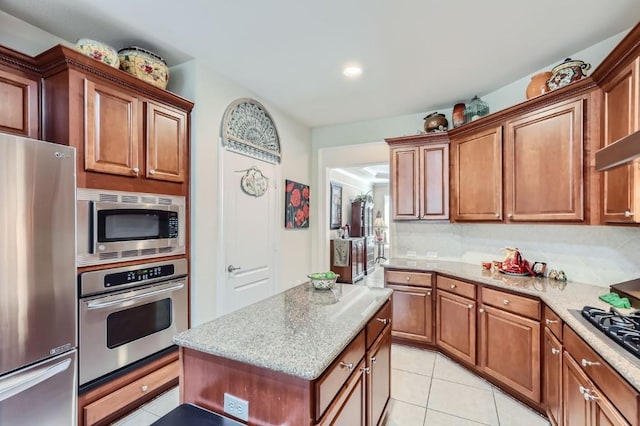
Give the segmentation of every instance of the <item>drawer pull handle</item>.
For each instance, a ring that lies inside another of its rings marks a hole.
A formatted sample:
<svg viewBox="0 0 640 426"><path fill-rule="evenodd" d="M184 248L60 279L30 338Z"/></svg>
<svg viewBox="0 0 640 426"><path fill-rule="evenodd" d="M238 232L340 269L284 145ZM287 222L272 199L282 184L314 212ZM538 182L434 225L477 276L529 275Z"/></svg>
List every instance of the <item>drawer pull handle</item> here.
<svg viewBox="0 0 640 426"><path fill-rule="evenodd" d="M341 361L339 365L343 368L345 368L350 371L353 371L354 367L354 364L352 363L346 363L343 361Z"/></svg>
<svg viewBox="0 0 640 426"><path fill-rule="evenodd" d="M146 385L142 385L141 387L141 391L144 392L146 392L148 390L148 386Z"/></svg>
<svg viewBox="0 0 640 426"><path fill-rule="evenodd" d="M504 298L503 303L504 305L508 305L510 302L509 300L505 299Z"/></svg>
<svg viewBox="0 0 640 426"><path fill-rule="evenodd" d="M593 366L597 366L602 365L598 362L595 362L589 361L583 358L581 361L581 365L584 367Z"/></svg>
<svg viewBox="0 0 640 426"><path fill-rule="evenodd" d="M375 364L377 359L375 358L377 357L373 356L369 359L371 359L372 364Z"/></svg>
<svg viewBox="0 0 640 426"><path fill-rule="evenodd" d="M467 304L468 309L473 309L474 305L473 304L469 304L468 306Z"/></svg>
<svg viewBox="0 0 640 426"><path fill-rule="evenodd" d="M546 319L545 321L547 325L558 323L560 321L556 320Z"/></svg>
<svg viewBox="0 0 640 426"><path fill-rule="evenodd" d="M451 284L451 289L455 289L456 287L456 285L455 284Z"/></svg>
<svg viewBox="0 0 640 426"><path fill-rule="evenodd" d="M389 323L389 319L385 318L376 318L377 321L381 322L385 325Z"/></svg>
<svg viewBox="0 0 640 426"><path fill-rule="evenodd" d="M370 374L371 368L369 367L362 367L361 370L366 374Z"/></svg>
<svg viewBox="0 0 640 426"><path fill-rule="evenodd" d="M587 401L600 400L600 398L594 395L592 395L588 393L584 393L583 395L585 400Z"/></svg>
<svg viewBox="0 0 640 426"><path fill-rule="evenodd" d="M555 348L551 348L551 353L554 355L556 355L560 353L560 350Z"/></svg>

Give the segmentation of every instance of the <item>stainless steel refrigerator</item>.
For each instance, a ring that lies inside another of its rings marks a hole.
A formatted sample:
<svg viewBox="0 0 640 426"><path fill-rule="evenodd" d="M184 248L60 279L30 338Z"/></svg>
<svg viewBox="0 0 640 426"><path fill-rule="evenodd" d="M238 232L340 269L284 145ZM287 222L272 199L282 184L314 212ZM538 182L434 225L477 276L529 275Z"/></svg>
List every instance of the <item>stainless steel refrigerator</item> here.
<svg viewBox="0 0 640 426"><path fill-rule="evenodd" d="M77 387L76 373L77 319L75 252L75 149L64 146L0 133L0 425L76 425Z"/></svg>

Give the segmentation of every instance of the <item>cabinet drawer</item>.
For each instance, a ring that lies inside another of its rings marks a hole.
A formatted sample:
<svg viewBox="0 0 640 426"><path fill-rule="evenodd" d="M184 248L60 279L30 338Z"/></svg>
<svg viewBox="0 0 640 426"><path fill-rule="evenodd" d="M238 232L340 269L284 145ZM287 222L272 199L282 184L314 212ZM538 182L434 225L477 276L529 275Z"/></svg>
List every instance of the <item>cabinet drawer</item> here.
<svg viewBox="0 0 640 426"><path fill-rule="evenodd" d="M179 361L176 360L121 388L89 404L84 407L84 425L93 425L115 412L124 408L152 394L172 380L177 379L179 370Z"/></svg>
<svg viewBox="0 0 640 426"><path fill-rule="evenodd" d="M454 279L442 276L437 276L437 288L443 290L465 297L475 300L476 296L476 285Z"/></svg>
<svg viewBox="0 0 640 426"><path fill-rule="evenodd" d="M564 348L577 362L585 373L631 424L637 426L640 415L639 393L630 385L598 355L570 328L565 324L563 328L564 342Z"/></svg>
<svg viewBox="0 0 640 426"><path fill-rule="evenodd" d="M541 305L539 301L516 295L509 293L483 287L481 290L482 303L489 305L520 315L539 320L540 318L540 311Z"/></svg>
<svg viewBox="0 0 640 426"><path fill-rule="evenodd" d="M347 347L336 359L333 363L315 383L316 401L316 407L315 420L318 421L324 412L341 389L344 384L358 365L364 356L365 352L365 333L363 330Z"/></svg>
<svg viewBox="0 0 640 426"><path fill-rule="evenodd" d="M562 334L562 327L563 323L559 316L557 316L548 306L544 306L544 324L555 336L561 343L563 339Z"/></svg>
<svg viewBox="0 0 640 426"><path fill-rule="evenodd" d="M428 273L411 272L401 271L385 270L385 282L390 283L406 285L418 286L431 287L432 283L432 274Z"/></svg>
<svg viewBox="0 0 640 426"><path fill-rule="evenodd" d="M371 346L387 324L390 324L391 320L391 302L387 301L379 310L369 322L366 327L366 349L370 348Z"/></svg>

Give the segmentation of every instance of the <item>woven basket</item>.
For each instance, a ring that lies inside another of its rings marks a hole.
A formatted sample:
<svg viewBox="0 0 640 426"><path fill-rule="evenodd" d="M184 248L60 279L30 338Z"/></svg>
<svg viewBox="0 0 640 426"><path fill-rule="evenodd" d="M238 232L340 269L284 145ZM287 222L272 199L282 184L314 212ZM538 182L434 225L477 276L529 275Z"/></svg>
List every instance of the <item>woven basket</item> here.
<svg viewBox="0 0 640 426"><path fill-rule="evenodd" d="M165 89L168 83L169 75L169 70L165 61L159 56L151 52L136 46L124 48L118 51L121 69L148 83L160 88Z"/></svg>
<svg viewBox="0 0 640 426"><path fill-rule="evenodd" d="M118 52L112 47L102 42L87 38L82 38L77 40L75 48L82 53L115 68L119 68L119 61Z"/></svg>

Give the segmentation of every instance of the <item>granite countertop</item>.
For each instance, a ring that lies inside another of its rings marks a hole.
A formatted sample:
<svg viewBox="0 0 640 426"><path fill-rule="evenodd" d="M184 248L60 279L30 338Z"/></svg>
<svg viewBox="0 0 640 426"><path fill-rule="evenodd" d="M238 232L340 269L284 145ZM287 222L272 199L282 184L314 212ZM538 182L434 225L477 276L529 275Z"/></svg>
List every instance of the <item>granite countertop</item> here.
<svg viewBox="0 0 640 426"><path fill-rule="evenodd" d="M308 282L241 309L178 334L172 339L175 344L192 349L311 380L318 378L324 371L361 330L391 295L391 289L338 284L331 290L317 290Z"/></svg>
<svg viewBox="0 0 640 426"><path fill-rule="evenodd" d="M604 359L628 381L636 390L640 391L640 360L621 348L612 349L618 345L581 317L573 314L582 309L585 305L602 308L608 310L611 306L597 297L608 292L610 288L567 281L563 282L542 278L511 276L495 271L484 270L480 265L451 261L437 261L421 259L393 258L383 264L383 267L433 272L525 294L538 297L556 313L568 325L580 336Z"/></svg>

